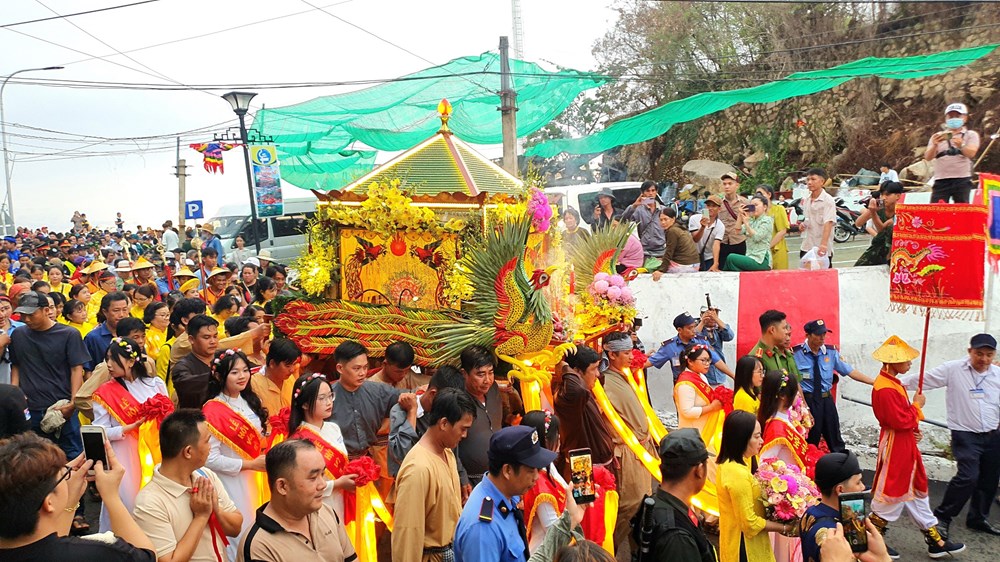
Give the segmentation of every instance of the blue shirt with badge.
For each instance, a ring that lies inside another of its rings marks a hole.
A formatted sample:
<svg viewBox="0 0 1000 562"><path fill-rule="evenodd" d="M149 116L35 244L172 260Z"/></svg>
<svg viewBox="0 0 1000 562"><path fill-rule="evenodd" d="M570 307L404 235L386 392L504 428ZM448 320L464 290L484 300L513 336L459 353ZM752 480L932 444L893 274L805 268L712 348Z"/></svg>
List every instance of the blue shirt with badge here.
<svg viewBox="0 0 1000 562"><path fill-rule="evenodd" d="M487 475L472 491L463 509L457 525L454 540L455 562L525 562L525 545L519 533L518 524L513 510L520 501L520 497L506 498L492 482Z"/></svg>
<svg viewBox="0 0 1000 562"><path fill-rule="evenodd" d="M695 337L690 341L686 343L682 341L679 337L674 337L663 342L659 349L647 360L656 368L661 368L669 362L673 374L673 378L675 382L684 369L681 363L680 355L687 346L691 344L699 344L707 346L711 356L712 368L715 369L714 364L723 359L722 357L707 340L699 337Z"/></svg>
<svg viewBox="0 0 1000 562"><path fill-rule="evenodd" d="M816 379L814 371L818 363L821 383L820 392L825 393L832 389L834 372L844 377L850 374L854 369L841 358L838 349L825 345L821 346L818 353L813 353L806 342L794 348L794 357L796 365L801 375L801 388L804 395L813 391L813 384Z"/></svg>
<svg viewBox="0 0 1000 562"><path fill-rule="evenodd" d="M809 561L820 561L820 550L816 542L816 533L822 528L834 529L841 518L838 510L827 505L820 503L807 509L802 519L801 545L802 551L802 560Z"/></svg>
<svg viewBox="0 0 1000 562"><path fill-rule="evenodd" d="M723 349L724 343L734 340L735 335L730 326L726 325L724 329L716 328L707 328L698 334L698 338L706 340L722 361L726 361ZM716 367L714 361L706 375L709 383L713 386L725 383L726 375Z"/></svg>

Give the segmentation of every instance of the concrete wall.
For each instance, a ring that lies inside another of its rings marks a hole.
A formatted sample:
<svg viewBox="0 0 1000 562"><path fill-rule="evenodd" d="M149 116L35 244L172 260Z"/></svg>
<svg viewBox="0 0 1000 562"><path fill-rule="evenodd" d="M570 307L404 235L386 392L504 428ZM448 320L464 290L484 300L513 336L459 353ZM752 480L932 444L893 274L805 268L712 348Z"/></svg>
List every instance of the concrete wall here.
<svg viewBox="0 0 1000 562"><path fill-rule="evenodd" d="M888 312L888 270L885 266L838 269L839 285L840 349L845 360L857 369L874 377L880 366L871 357L871 353L889 336L895 334L919 349L922 337L923 315ZM755 274L720 272L679 275L664 275L659 282L653 282L649 276L642 276L630 284L638 298L637 306L644 325L639 334L650 354L662 341L677 334L671 320L685 310L696 314L705 301L705 293L710 292L713 304L721 309L720 317L738 331L736 323L741 276ZM932 318L927 353L927 369L946 361L965 357L969 337L986 329L986 321L947 320ZM878 426L869 406L838 400L844 436L850 447L867 459L871 467L878 434ZM920 446L931 455L925 459L932 477L944 479L950 478L951 463L938 463L932 458L949 444L948 432L923 424L925 437ZM675 417L669 369L650 371L649 384L653 405L672 421ZM927 418L946 421L944 390L928 391ZM842 395L870 401L870 387L849 379L840 386ZM987 298L989 323L993 326L1000 311L1000 300ZM731 342L725 347L727 363L734 367L736 346ZM799 344L805 339L800 325L793 327L793 342ZM794 287L797 271L783 274ZM767 305L782 310L783 302L772 302ZM919 358L914 364L912 373L919 369Z"/></svg>

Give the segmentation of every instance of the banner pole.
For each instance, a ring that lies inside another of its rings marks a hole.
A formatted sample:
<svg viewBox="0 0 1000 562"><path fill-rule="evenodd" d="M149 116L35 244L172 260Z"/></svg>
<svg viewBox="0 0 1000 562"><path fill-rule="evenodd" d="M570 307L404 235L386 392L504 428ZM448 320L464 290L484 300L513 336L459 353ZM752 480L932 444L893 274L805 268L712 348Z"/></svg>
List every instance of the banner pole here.
<svg viewBox="0 0 1000 562"><path fill-rule="evenodd" d="M924 380L926 357L927 342L928 338L931 307L926 307L925 321L924 325L922 346L921 349L921 356L919 376L918 393L922 393Z"/></svg>

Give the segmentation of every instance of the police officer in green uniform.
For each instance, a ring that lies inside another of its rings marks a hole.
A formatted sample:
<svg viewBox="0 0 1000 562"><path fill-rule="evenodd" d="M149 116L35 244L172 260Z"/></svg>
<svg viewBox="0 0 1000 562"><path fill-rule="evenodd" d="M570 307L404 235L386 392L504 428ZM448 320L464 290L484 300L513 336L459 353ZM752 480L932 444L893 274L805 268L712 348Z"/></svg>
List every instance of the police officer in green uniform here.
<svg viewBox="0 0 1000 562"><path fill-rule="evenodd" d="M661 442L659 450L661 465L662 482L652 497L652 507L645 504L632 521L633 536L640 545L644 542L642 523L645 509L652 509L652 532L649 538L649 549L647 557L640 556L639 562L669 560L689 562L717 562L717 552L704 533L691 505L691 498L701 491L707 479L709 453L697 430L687 428L670 432Z"/></svg>
<svg viewBox="0 0 1000 562"><path fill-rule="evenodd" d="M794 357L794 352L791 345L791 327L784 312L772 309L764 312L759 318L761 337L757 344L750 350L749 354L759 359L762 363L766 371L776 370L794 374L797 379L801 379Z"/></svg>

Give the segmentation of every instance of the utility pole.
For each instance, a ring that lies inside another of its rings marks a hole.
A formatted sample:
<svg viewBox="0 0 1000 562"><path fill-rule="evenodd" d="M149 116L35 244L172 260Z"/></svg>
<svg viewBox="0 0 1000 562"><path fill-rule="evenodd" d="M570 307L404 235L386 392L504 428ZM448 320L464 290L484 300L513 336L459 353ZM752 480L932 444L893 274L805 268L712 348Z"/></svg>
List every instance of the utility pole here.
<svg viewBox="0 0 1000 562"><path fill-rule="evenodd" d="M517 143L516 112L516 93L511 86L508 36L501 36L499 46L501 62L501 89L500 93L501 103L502 135L503 151L502 166L510 175L518 176Z"/></svg>
<svg viewBox="0 0 1000 562"><path fill-rule="evenodd" d="M178 135L177 139L175 176L178 178L178 210L179 212L178 225L179 234L183 235L185 231L186 199L186 178L188 174L186 174L186 160L180 158L180 138Z"/></svg>
<svg viewBox="0 0 1000 562"><path fill-rule="evenodd" d="M186 200L186 178L188 175L186 172L186 159L179 159L177 165L178 191L179 230L182 234L185 230Z"/></svg>

